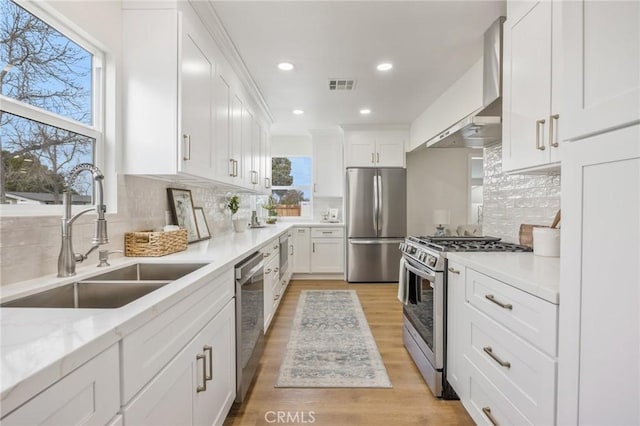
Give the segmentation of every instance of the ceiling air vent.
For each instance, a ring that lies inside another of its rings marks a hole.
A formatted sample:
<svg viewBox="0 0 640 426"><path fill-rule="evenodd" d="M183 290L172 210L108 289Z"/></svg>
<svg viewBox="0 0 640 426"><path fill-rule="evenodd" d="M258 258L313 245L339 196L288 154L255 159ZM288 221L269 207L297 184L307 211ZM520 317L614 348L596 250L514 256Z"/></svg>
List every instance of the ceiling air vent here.
<svg viewBox="0 0 640 426"><path fill-rule="evenodd" d="M329 79L329 91L342 91L344 90L349 91L354 89L355 85L355 79L339 79Z"/></svg>

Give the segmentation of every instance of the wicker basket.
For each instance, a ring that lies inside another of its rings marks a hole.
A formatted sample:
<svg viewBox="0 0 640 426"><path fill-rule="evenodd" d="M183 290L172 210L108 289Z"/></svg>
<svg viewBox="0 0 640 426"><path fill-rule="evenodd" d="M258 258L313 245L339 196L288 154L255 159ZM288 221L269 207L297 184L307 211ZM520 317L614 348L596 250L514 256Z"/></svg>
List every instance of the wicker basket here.
<svg viewBox="0 0 640 426"><path fill-rule="evenodd" d="M184 228L176 231L162 232L147 231L131 232L125 233L125 256L135 257L150 256L154 257L161 256L181 251L186 250L187 246L187 232Z"/></svg>

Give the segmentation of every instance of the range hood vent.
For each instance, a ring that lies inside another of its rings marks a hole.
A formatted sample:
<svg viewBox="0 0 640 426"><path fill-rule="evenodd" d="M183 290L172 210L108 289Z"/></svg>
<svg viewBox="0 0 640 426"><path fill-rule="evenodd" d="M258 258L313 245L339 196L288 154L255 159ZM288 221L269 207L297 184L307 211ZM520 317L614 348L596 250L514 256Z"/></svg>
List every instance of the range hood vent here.
<svg viewBox="0 0 640 426"><path fill-rule="evenodd" d="M428 148L434 148L469 147L476 148L490 145L501 141L502 83L502 34L505 17L499 17L484 34L483 81L483 106L468 116L464 118L425 143Z"/></svg>

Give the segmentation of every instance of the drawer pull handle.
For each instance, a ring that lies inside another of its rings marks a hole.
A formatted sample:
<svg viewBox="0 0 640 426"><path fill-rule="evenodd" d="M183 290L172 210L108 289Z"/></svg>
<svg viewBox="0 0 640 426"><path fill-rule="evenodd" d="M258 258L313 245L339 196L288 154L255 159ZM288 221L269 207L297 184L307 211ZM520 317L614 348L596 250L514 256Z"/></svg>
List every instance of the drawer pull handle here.
<svg viewBox="0 0 640 426"><path fill-rule="evenodd" d="M511 363L506 361L501 360L498 356L494 354L491 347L488 346L483 348L484 352L486 353L501 366L506 368L510 368L511 367Z"/></svg>
<svg viewBox="0 0 640 426"><path fill-rule="evenodd" d="M280 297L280 295L275 295L274 297L274 301L277 301Z"/></svg>
<svg viewBox="0 0 640 426"><path fill-rule="evenodd" d="M449 267L448 270L449 272L459 275L460 273L460 271L453 268L454 267Z"/></svg>
<svg viewBox="0 0 640 426"><path fill-rule="evenodd" d="M278 272L279 271L279 267L275 267L273 270L274 272Z"/></svg>
<svg viewBox="0 0 640 426"><path fill-rule="evenodd" d="M207 380L206 369L206 356L203 354L197 354L196 357L196 361L201 360L203 361L202 366L202 376L203 382L202 380L203 385L201 386L197 386L196 391L197 389L197 393L202 392L207 390L206 384Z"/></svg>
<svg viewBox="0 0 640 426"><path fill-rule="evenodd" d="M489 294L490 295L485 295L485 298L503 308L508 310L512 310L513 308L514 307L510 304L506 304L499 301L495 299L495 298L493 295Z"/></svg>
<svg viewBox="0 0 640 426"><path fill-rule="evenodd" d="M209 364L208 373L205 377L205 381L208 380L212 380L213 376L213 358L212 347L206 344L203 348L204 352L208 352L209 354Z"/></svg>
<svg viewBox="0 0 640 426"><path fill-rule="evenodd" d="M499 424L495 418L493 416L491 410L491 408L487 406L488 407L483 407L482 410L483 412L489 420L494 426L499 426Z"/></svg>
<svg viewBox="0 0 640 426"><path fill-rule="evenodd" d="M266 269L265 272L264 270L265 274L270 274L272 271L272 269L268 268L270 269Z"/></svg>
<svg viewBox="0 0 640 426"><path fill-rule="evenodd" d="M324 235L328 234L330 235L334 233L331 231L322 231L323 236Z"/></svg>
<svg viewBox="0 0 640 426"><path fill-rule="evenodd" d="M559 145L559 144L556 139L555 141L554 126L554 121L559 119L559 114L555 114L550 116L549 127L550 130L549 141L551 147L556 147L556 149Z"/></svg>
<svg viewBox="0 0 640 426"><path fill-rule="evenodd" d="M269 257L270 255L270 253L266 252L268 253L264 253L263 256L265 257Z"/></svg>

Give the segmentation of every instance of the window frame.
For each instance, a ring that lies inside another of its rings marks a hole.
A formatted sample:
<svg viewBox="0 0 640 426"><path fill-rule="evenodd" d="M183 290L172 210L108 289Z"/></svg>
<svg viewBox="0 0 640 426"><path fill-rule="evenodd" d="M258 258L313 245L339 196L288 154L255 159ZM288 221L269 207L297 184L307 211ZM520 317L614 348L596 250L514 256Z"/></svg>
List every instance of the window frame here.
<svg viewBox="0 0 640 426"><path fill-rule="evenodd" d="M94 139L93 163L105 174L105 112L106 98L105 61L106 53L73 28L74 24L67 19L61 17L49 6L25 0L10 0L50 26L92 55L92 125L86 124L30 104L24 103L4 95L0 94L0 110L29 120L38 122ZM62 205L14 204L0 204L0 217L48 216L62 214ZM90 206L96 206L95 202L90 205L75 205L71 208L74 213Z"/></svg>
<svg viewBox="0 0 640 426"><path fill-rule="evenodd" d="M313 214L314 194L313 173L314 167L313 169L314 160L312 155L278 155L276 156L272 156L272 161L274 157L275 158L285 158L289 159L294 158L308 158L311 160L310 169L312 179L308 187L299 185L281 186L272 185L270 188L270 195L273 195L273 190L291 190L289 189L299 190L308 189L310 195L309 204L310 206L308 215L292 216L278 216L278 221L283 219L287 220L291 219L294 220L298 218L312 218ZM273 161L271 166L273 169Z"/></svg>

